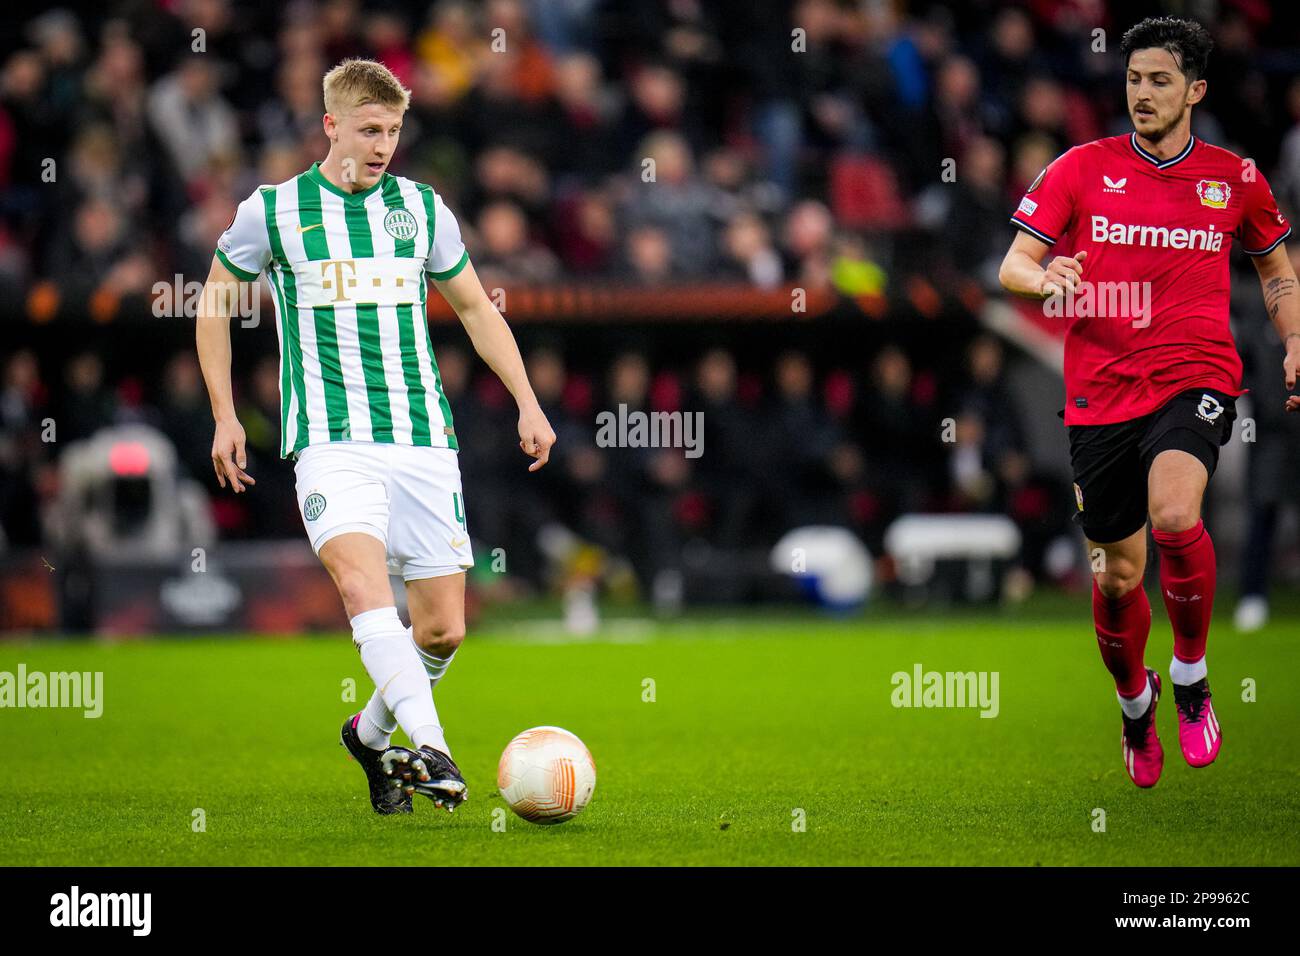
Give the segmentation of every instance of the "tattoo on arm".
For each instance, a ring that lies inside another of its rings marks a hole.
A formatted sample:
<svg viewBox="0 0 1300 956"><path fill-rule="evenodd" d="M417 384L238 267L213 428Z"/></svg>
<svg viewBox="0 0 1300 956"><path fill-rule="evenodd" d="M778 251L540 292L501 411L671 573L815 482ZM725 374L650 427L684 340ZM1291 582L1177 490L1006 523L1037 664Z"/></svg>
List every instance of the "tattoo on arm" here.
<svg viewBox="0 0 1300 956"><path fill-rule="evenodd" d="M1276 318L1279 308L1280 300L1295 293L1297 285L1297 279L1286 277L1274 277L1267 280L1264 285L1264 292L1266 308L1271 319Z"/></svg>

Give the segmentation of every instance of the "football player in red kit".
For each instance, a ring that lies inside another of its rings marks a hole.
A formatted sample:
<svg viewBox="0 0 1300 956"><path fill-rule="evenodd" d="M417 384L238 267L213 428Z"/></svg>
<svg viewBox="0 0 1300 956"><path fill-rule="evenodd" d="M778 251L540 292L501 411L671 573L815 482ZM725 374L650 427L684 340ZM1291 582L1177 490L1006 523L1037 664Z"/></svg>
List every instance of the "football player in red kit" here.
<svg viewBox="0 0 1300 956"><path fill-rule="evenodd" d="M1127 101L1134 132L1076 146L1052 162L1032 184L1011 221L1020 230L1001 266L1000 281L1011 293L1044 300L1044 309L1068 322L1065 340L1065 408L1077 509L1094 567L1093 616L1102 658L1115 681L1122 711L1122 753L1128 774L1139 787L1154 786L1164 765L1155 720L1161 677L1143 661L1152 614L1143 583L1148 515L1160 557L1160 586L1173 631L1171 670L1182 754L1192 767L1206 766L1217 757L1222 737L1207 681L1206 646L1216 580L1215 549L1201 519L1202 497L1232 428L1243 369L1229 327L1229 255L1234 242L1252 257L1262 282L1267 311L1287 349L1282 374L1292 390L1300 363L1300 291L1283 242L1292 232L1254 163L1191 135L1191 109L1206 96L1205 69L1212 42L1205 28L1194 21L1152 17L1131 28L1123 37ZM1052 246L1067 253L1040 265ZM1300 396L1290 396L1286 410L1300 409Z"/></svg>

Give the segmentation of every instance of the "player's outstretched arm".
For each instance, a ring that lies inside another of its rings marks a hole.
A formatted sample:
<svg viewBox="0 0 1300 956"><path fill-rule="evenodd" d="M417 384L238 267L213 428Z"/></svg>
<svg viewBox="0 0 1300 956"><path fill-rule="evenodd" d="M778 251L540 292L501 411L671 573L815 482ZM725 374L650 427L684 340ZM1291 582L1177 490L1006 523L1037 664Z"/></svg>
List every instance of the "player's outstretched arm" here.
<svg viewBox="0 0 1300 956"><path fill-rule="evenodd" d="M1285 346L1286 352L1283 365L1286 386L1289 391L1294 390L1300 368L1300 284L1284 243L1280 244L1266 255L1251 257L1260 276L1267 312ZM1293 395L1287 398L1286 411L1300 410L1300 396Z"/></svg>
<svg viewBox="0 0 1300 956"><path fill-rule="evenodd" d="M1000 267L999 280L1003 287L1014 294L1029 298L1042 299L1076 289L1082 278L1083 263L1086 253L1081 251L1072 257L1056 256L1045 269L1040 263L1051 247L1042 241L1024 232L1018 232Z"/></svg>
<svg viewBox="0 0 1300 956"><path fill-rule="evenodd" d="M223 489L228 479L236 494L256 483L244 470L247 466L244 430L237 419L232 397L230 323L241 280L229 271L221 261L215 257L199 303L196 324L196 342L199 360L208 391L215 422L215 431L211 455L217 479Z"/></svg>
<svg viewBox="0 0 1300 956"><path fill-rule="evenodd" d="M468 263L457 275L444 281L435 280L436 287L454 310L467 331L475 350L500 379L515 399L519 410L518 429L521 449L535 459L529 466L529 471L535 471L546 464L556 437L534 394L514 337L506 322L484 290L472 265Z"/></svg>

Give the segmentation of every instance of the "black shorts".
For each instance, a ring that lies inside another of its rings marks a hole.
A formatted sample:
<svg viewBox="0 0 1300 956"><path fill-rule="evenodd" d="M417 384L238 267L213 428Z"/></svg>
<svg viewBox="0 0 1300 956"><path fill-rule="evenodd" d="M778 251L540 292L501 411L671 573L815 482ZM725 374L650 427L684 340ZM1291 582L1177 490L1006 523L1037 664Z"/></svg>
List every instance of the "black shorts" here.
<svg viewBox="0 0 1300 956"><path fill-rule="evenodd" d="M1220 447L1229 441L1236 416L1234 397L1213 389L1198 388L1179 393L1157 410L1139 418L1113 424L1068 426L1068 433L1077 509L1073 517L1090 540L1107 544L1124 539L1145 526L1148 510L1148 472L1155 457L1164 450L1177 449L1193 455L1203 463L1211 477L1217 465Z"/></svg>

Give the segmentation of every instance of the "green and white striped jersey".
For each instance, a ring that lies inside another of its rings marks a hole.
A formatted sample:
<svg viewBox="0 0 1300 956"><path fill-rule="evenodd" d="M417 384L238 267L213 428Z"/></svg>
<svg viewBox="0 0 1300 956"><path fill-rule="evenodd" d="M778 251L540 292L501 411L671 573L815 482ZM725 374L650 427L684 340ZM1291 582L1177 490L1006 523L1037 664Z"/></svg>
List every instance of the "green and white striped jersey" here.
<svg viewBox="0 0 1300 956"><path fill-rule="evenodd" d="M388 174L368 190L350 194L329 182L317 165L283 184L263 186L240 204L234 219L217 243L216 256L238 278L253 282L264 270L273 292L279 337L282 457L294 456L308 444L344 440L398 443L458 449L450 408L443 391L428 332L426 312L426 272L441 281L457 275L469 261L457 222L431 186Z"/></svg>

